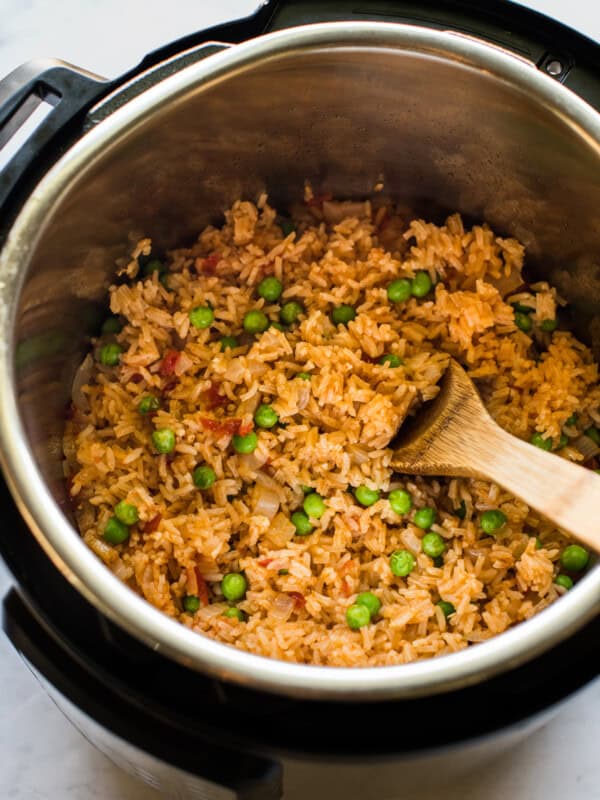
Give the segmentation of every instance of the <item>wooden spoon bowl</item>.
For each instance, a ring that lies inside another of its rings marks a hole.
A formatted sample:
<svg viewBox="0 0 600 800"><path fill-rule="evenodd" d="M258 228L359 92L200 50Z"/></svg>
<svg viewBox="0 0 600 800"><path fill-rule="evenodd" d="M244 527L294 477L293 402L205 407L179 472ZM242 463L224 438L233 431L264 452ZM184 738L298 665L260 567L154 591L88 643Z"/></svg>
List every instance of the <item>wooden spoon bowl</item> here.
<svg viewBox="0 0 600 800"><path fill-rule="evenodd" d="M511 435L495 423L486 410L472 381L456 360L452 359L440 385L440 392L432 402L426 405L414 420L406 423L391 445L394 451L392 465L396 471L411 474L458 476L490 479L521 499L560 527L596 550L600 550L600 526L596 519L600 504L600 476L589 470L542 450Z"/></svg>

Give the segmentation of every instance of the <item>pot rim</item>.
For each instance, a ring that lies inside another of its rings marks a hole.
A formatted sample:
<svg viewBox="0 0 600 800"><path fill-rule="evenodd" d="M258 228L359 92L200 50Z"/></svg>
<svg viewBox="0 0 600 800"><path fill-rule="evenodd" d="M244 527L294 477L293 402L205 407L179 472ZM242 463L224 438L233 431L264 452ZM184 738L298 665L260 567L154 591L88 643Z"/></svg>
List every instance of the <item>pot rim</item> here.
<svg viewBox="0 0 600 800"><path fill-rule="evenodd" d="M542 102L600 155L600 115L584 101L517 55L463 34L394 23L374 22L335 22L303 26L272 33L226 49L184 69L142 93L107 117L68 150L33 190L14 222L0 257L0 405L0 462L20 513L54 564L85 598L108 617L153 648L184 665L250 687L304 698L363 701L406 698L441 692L478 682L533 658L579 628L595 614L600 601L600 566L590 571L573 590L538 615L489 640L456 653L403 665L355 668L302 665L251 654L192 631L159 611L132 591L98 560L63 514L47 488L31 454L18 412L14 370L14 320L25 269L52 209L71 184L101 158L105 150L167 103L182 102L189 91L200 91L258 65L292 52L340 48L403 50L460 64L466 68L488 71L538 102Z"/></svg>

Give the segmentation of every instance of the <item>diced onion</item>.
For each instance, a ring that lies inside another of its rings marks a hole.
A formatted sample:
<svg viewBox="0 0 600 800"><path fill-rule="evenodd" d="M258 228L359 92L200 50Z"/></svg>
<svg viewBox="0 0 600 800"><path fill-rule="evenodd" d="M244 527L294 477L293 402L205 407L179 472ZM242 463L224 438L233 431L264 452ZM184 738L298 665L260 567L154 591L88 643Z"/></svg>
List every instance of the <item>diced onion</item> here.
<svg viewBox="0 0 600 800"><path fill-rule="evenodd" d="M406 530L402 535L402 540L404 544L407 549L414 553L420 552L421 548L421 541L419 537L410 530Z"/></svg>
<svg viewBox="0 0 600 800"><path fill-rule="evenodd" d="M290 616L294 609L295 601L290 595L281 593L277 595L277 596L273 602L271 609L271 615L279 621L285 622Z"/></svg>
<svg viewBox="0 0 600 800"><path fill-rule="evenodd" d="M254 495L254 514L264 516L271 520L275 517L279 509L280 503L279 494L271 489L261 486L257 486Z"/></svg>
<svg viewBox="0 0 600 800"><path fill-rule="evenodd" d="M248 398L240 403L239 407L237 412L238 416L243 417L247 415L253 416L260 402L260 395L257 391L252 397Z"/></svg>
<svg viewBox="0 0 600 800"><path fill-rule="evenodd" d="M123 580L127 580L133 573L132 568L124 564L124 563L119 557L111 567L113 572L119 579Z"/></svg>
<svg viewBox="0 0 600 800"><path fill-rule="evenodd" d="M94 361L91 354L88 353L76 372L74 378L72 386L72 402L79 411L86 413L90 411L89 400L82 390L83 386L87 385L90 383L94 367Z"/></svg>
<svg viewBox="0 0 600 800"><path fill-rule="evenodd" d="M225 379L234 383L240 383L245 373L246 367L243 359L239 358L232 358L223 376Z"/></svg>
<svg viewBox="0 0 600 800"><path fill-rule="evenodd" d="M239 462L248 470L258 470L265 464L268 458L267 454L258 450L253 453L249 454L240 455Z"/></svg>
<svg viewBox="0 0 600 800"><path fill-rule="evenodd" d="M367 206L366 202L347 201L333 201L325 200L323 203L323 218L330 224L336 224L349 217L354 217L361 218L367 215Z"/></svg>
<svg viewBox="0 0 600 800"><path fill-rule="evenodd" d="M183 374L190 368L193 366L193 361L182 351L180 356L176 362L174 368L174 373L179 376Z"/></svg>
<svg viewBox="0 0 600 800"><path fill-rule="evenodd" d="M572 446L578 450L583 456L585 461L594 457L600 453L600 447L589 437L585 435L581 435L572 442Z"/></svg>
<svg viewBox="0 0 600 800"><path fill-rule="evenodd" d="M297 406L298 410L303 410L307 405L309 401L311 392L310 386L307 382L303 381L297 392Z"/></svg>
<svg viewBox="0 0 600 800"><path fill-rule="evenodd" d="M524 283L520 270L514 269L507 275L503 274L498 278L486 278L486 281L495 287L503 298L512 293L524 284Z"/></svg>
<svg viewBox="0 0 600 800"><path fill-rule="evenodd" d="M268 366L264 361L260 361L253 359L248 359L246 366L250 374L254 377L260 376L267 370Z"/></svg>
<svg viewBox="0 0 600 800"><path fill-rule="evenodd" d="M357 445L350 445L348 448L354 462L359 465L366 464L369 460L369 455L365 448L363 448Z"/></svg>

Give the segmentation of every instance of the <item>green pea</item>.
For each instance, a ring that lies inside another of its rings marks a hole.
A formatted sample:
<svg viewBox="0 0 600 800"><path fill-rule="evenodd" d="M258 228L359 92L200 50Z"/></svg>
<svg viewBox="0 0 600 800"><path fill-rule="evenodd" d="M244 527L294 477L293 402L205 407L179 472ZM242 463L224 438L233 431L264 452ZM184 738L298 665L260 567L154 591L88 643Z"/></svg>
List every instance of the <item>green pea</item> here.
<svg viewBox="0 0 600 800"><path fill-rule="evenodd" d="M135 505L125 502L127 501L122 500L114 507L114 514L118 520L128 526L136 524L139 520L138 510Z"/></svg>
<svg viewBox="0 0 600 800"><path fill-rule="evenodd" d="M235 434L233 437L233 447L236 452L240 454L249 454L255 451L258 444L258 437L256 432L252 431L246 435Z"/></svg>
<svg viewBox="0 0 600 800"><path fill-rule="evenodd" d="M311 380L311 376L312 377L309 373L305 372L299 372L301 373L297 373L295 377L304 380Z"/></svg>
<svg viewBox="0 0 600 800"><path fill-rule="evenodd" d="M349 607L346 612L346 620L349 627L353 630L357 630L371 623L371 615L369 610L365 605L354 604Z"/></svg>
<svg viewBox="0 0 600 800"><path fill-rule="evenodd" d="M270 324L269 328L274 328L279 331L281 332L285 332L285 327L280 323L276 321L271 321Z"/></svg>
<svg viewBox="0 0 600 800"><path fill-rule="evenodd" d="M535 549L537 550L542 549L544 545L543 544L542 540L538 537L536 537Z"/></svg>
<svg viewBox="0 0 600 800"><path fill-rule="evenodd" d="M235 337L227 336L222 338L220 344L220 348L222 352L226 351L228 349L236 349L239 345L238 341Z"/></svg>
<svg viewBox="0 0 600 800"><path fill-rule="evenodd" d="M149 276L156 272L160 275L166 271L166 267L163 262L158 259L152 259L146 263L143 267L142 271L144 276Z"/></svg>
<svg viewBox="0 0 600 800"><path fill-rule="evenodd" d="M279 226L284 236L285 237L290 236L288 235L296 230L295 226L292 220L283 217L278 220Z"/></svg>
<svg viewBox="0 0 600 800"><path fill-rule="evenodd" d="M578 414L575 412L566 420L565 425L571 427L576 425L578 421Z"/></svg>
<svg viewBox="0 0 600 800"><path fill-rule="evenodd" d="M423 536L421 543L422 549L424 553L432 558L436 558L442 555L446 548L446 543L440 534L433 532L429 532Z"/></svg>
<svg viewBox="0 0 600 800"><path fill-rule="evenodd" d="M122 324L117 316L108 316L103 323L101 329L101 334L104 335L115 334L119 333L122 329Z"/></svg>
<svg viewBox="0 0 600 800"><path fill-rule="evenodd" d="M493 509L483 512L480 518L480 525L483 531L488 535L492 535L502 528L507 523L507 517L503 512L497 509Z"/></svg>
<svg viewBox="0 0 600 800"><path fill-rule="evenodd" d="M415 275L411 282L411 294L416 297L421 298L427 295L432 288L433 284L429 273L424 271L418 271Z"/></svg>
<svg viewBox="0 0 600 800"><path fill-rule="evenodd" d="M572 588L574 584L572 579L568 576L563 574L558 574L554 580L554 583L568 590Z"/></svg>
<svg viewBox="0 0 600 800"><path fill-rule="evenodd" d="M588 564L590 556L588 551L580 545L573 544L566 547L563 551L560 558L561 563L565 569L575 572L580 572L584 570Z"/></svg>
<svg viewBox="0 0 600 800"><path fill-rule="evenodd" d="M247 589L247 581L244 575L240 573L228 573L222 578L221 589L223 594L226 599L231 602L236 602L242 599L246 593Z"/></svg>
<svg viewBox="0 0 600 800"><path fill-rule="evenodd" d="M356 317L356 310L351 306L347 304L343 304L333 309L331 316L332 321L336 326L341 324L346 325Z"/></svg>
<svg viewBox="0 0 600 800"><path fill-rule="evenodd" d="M367 591L359 594L356 599L355 604L364 606L368 609L371 616L372 617L378 614L381 608L381 602L378 597L371 592Z"/></svg>
<svg viewBox="0 0 600 800"><path fill-rule="evenodd" d="M160 407L160 400L156 397L151 395L147 395L141 399L138 405L138 410L140 414L145 415L158 410Z"/></svg>
<svg viewBox="0 0 600 800"><path fill-rule="evenodd" d="M442 568L444 564L444 560L443 556L438 556L433 558L433 565L437 568Z"/></svg>
<svg viewBox="0 0 600 800"><path fill-rule="evenodd" d="M269 429L276 425L279 420L278 414L275 411L270 405L263 404L259 406L254 415L254 420L257 426L261 428Z"/></svg>
<svg viewBox="0 0 600 800"><path fill-rule="evenodd" d="M396 368L404 364L404 361L395 354L389 354L382 356L379 360L379 364L384 365L388 364L392 368Z"/></svg>
<svg viewBox="0 0 600 800"><path fill-rule="evenodd" d="M458 507L454 509L454 513L460 520L464 520L466 517L466 510L467 512L465 501L462 499Z"/></svg>
<svg viewBox="0 0 600 800"><path fill-rule="evenodd" d="M313 529L313 526L308 517L307 514L302 511L296 511L291 516L291 521L294 525L296 530L296 535L305 536L311 533Z"/></svg>
<svg viewBox="0 0 600 800"><path fill-rule="evenodd" d="M533 323L531 318L529 315L522 312L515 311L514 318L515 323L518 328L522 331L527 333L531 331L533 327Z"/></svg>
<svg viewBox="0 0 600 800"><path fill-rule="evenodd" d="M374 490L365 485L362 485L354 489L354 495L359 504L366 507L371 506L379 500L380 494L379 490Z"/></svg>
<svg viewBox="0 0 600 800"><path fill-rule="evenodd" d="M311 492L304 498L303 507L304 511L309 518L320 519L325 512L327 507L322 497L315 492Z"/></svg>
<svg viewBox="0 0 600 800"><path fill-rule="evenodd" d="M399 303L407 301L412 293L411 281L407 279L397 279L390 283L387 288L387 295L389 300L394 303Z"/></svg>
<svg viewBox="0 0 600 800"><path fill-rule="evenodd" d="M443 600L439 600L436 604L442 611L445 617L447 618L453 614L454 614L456 610L452 603Z"/></svg>
<svg viewBox="0 0 600 800"><path fill-rule="evenodd" d="M412 497L409 492L403 489L396 489L389 493L388 500L391 508L393 512L400 516L409 513L412 507Z"/></svg>
<svg viewBox="0 0 600 800"><path fill-rule="evenodd" d="M232 607L224 611L222 616L229 618L234 618L243 623L246 619L246 616L242 610L236 607Z"/></svg>
<svg viewBox="0 0 600 800"><path fill-rule="evenodd" d="M549 438L545 438L540 432L535 432L530 439L530 443L535 446L543 450L548 451L552 451L552 440Z"/></svg>
<svg viewBox="0 0 600 800"><path fill-rule="evenodd" d="M289 569L284 569L286 568L278 570L278 575L280 576L284 576L289 574Z"/></svg>
<svg viewBox="0 0 600 800"><path fill-rule="evenodd" d="M304 485L301 485L300 487L302 491L305 495L315 491L316 490L312 487Z"/></svg>
<svg viewBox="0 0 600 800"><path fill-rule="evenodd" d="M203 465L195 468L192 474L192 477L194 485L201 490L209 489L216 481L216 472L209 466Z"/></svg>
<svg viewBox="0 0 600 800"><path fill-rule="evenodd" d="M286 325L290 325L297 321L298 317L304 313L304 308L298 301L289 301L283 305L280 311L280 321Z"/></svg>
<svg viewBox="0 0 600 800"><path fill-rule="evenodd" d="M103 534L104 539L109 543L115 545L125 542L129 537L129 527L121 521L116 516L112 516L108 521L104 529Z"/></svg>
<svg viewBox="0 0 600 800"><path fill-rule="evenodd" d="M261 310L253 310L246 313L243 320L243 328L249 333L254 334L264 332L269 326L269 319Z"/></svg>
<svg viewBox="0 0 600 800"><path fill-rule="evenodd" d="M263 279L258 286L258 295L269 302L275 302L281 296L283 289L283 284L276 278L272 276Z"/></svg>
<svg viewBox="0 0 600 800"><path fill-rule="evenodd" d="M600 446L600 430L594 426L589 426L583 433L590 438L596 445Z"/></svg>
<svg viewBox="0 0 600 800"><path fill-rule="evenodd" d="M214 311L209 307L197 307L189 311L189 320L194 327L198 329L205 329L210 327L214 320Z"/></svg>
<svg viewBox="0 0 600 800"><path fill-rule="evenodd" d="M118 344L113 342L100 347L99 356L100 363L105 366L115 366L119 364L122 352L122 347Z"/></svg>
<svg viewBox="0 0 600 800"><path fill-rule="evenodd" d="M416 526L422 529L429 529L436 519L436 512L434 508L430 507L424 507L416 511L414 515L413 521Z"/></svg>
<svg viewBox="0 0 600 800"><path fill-rule="evenodd" d="M200 606L200 600L198 596L194 595L186 595L183 599L183 607L186 612L191 614L195 614L199 610Z"/></svg>
<svg viewBox="0 0 600 800"><path fill-rule="evenodd" d="M558 441L557 449L559 450L565 447L569 443L569 439L565 434L561 434L559 438L559 443Z"/></svg>
<svg viewBox="0 0 600 800"><path fill-rule="evenodd" d="M416 559L410 551L404 549L395 551L391 554L389 562L392 573L398 577L405 577L412 572L416 565Z"/></svg>
<svg viewBox="0 0 600 800"><path fill-rule="evenodd" d="M555 319L547 319L541 321L539 325L540 329L545 332L552 332L556 329L558 325L558 321Z"/></svg>
<svg viewBox="0 0 600 800"><path fill-rule="evenodd" d="M534 309L535 308L516 302L511 304L515 312L525 314L529 314L533 313Z"/></svg>
<svg viewBox="0 0 600 800"><path fill-rule="evenodd" d="M168 454L172 452L175 446L176 441L174 432L168 428L163 428L152 432L152 441L156 451L160 454Z"/></svg>

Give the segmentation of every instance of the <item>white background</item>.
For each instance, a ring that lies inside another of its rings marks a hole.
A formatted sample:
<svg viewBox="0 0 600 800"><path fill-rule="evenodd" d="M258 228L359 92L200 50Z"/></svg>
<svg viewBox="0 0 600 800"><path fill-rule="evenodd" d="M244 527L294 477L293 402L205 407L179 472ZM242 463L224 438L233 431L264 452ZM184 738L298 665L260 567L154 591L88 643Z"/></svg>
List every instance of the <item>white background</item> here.
<svg viewBox="0 0 600 800"><path fill-rule="evenodd" d="M134 0L59 0L0 0L0 77L26 60L43 56L58 57L106 77L113 77L139 62L143 55L164 43L216 23L252 13L258 0ZM4 635L0 631L0 800L152 800L159 795L120 772L95 750L67 723L20 661ZM600 799L600 680L569 702L559 716L519 748L485 769L447 787L443 797L426 794L405 800L582 800ZM597 0L530 0L528 5L568 23L600 42L600 5ZM10 579L0 563L0 598L5 593Z"/></svg>

